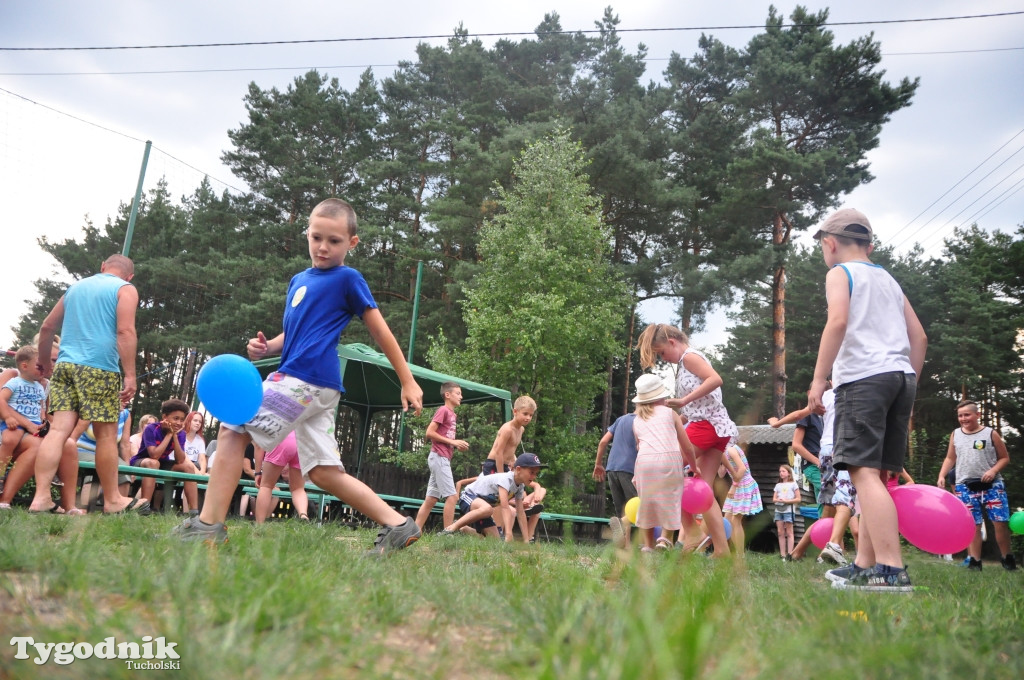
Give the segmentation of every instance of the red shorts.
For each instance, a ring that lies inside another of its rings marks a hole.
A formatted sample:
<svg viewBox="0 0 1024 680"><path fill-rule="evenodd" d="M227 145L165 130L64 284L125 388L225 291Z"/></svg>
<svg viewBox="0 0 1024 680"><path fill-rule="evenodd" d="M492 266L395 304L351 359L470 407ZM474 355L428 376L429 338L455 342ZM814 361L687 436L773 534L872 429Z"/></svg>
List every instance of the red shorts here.
<svg viewBox="0 0 1024 680"><path fill-rule="evenodd" d="M724 452L730 441L730 437L722 437L717 434L713 426L709 421L700 420L688 422L685 428L688 436L692 444L697 448L703 450L715 449Z"/></svg>

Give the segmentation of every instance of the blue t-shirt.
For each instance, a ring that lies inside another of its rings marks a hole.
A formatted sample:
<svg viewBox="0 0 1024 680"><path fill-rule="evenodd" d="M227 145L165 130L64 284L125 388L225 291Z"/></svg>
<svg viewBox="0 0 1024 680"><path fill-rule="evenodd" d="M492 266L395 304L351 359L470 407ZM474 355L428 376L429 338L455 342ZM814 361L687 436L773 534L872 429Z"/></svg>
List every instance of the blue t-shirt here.
<svg viewBox="0 0 1024 680"><path fill-rule="evenodd" d="M289 285L283 319L284 340L279 371L313 385L344 391L341 380L341 369L337 348L340 336L354 315L361 317L367 308L378 308L365 280L358 271L349 267L341 266L327 270L308 269L294 276Z"/></svg>
<svg viewBox="0 0 1024 680"><path fill-rule="evenodd" d="M629 413L618 418L607 428L613 437L606 467L606 471L617 471L633 473L637 454L637 444L633 429L635 413Z"/></svg>
<svg viewBox="0 0 1024 680"><path fill-rule="evenodd" d="M58 361L91 367L119 374L119 354L117 344L117 320L116 313L118 292L122 286L129 285L127 281L111 274L101 273L77 282L68 288L64 296L65 313L61 331L61 340Z"/></svg>
<svg viewBox="0 0 1024 680"><path fill-rule="evenodd" d="M46 392L41 383L34 381L27 381L18 376L14 376L3 386L12 393L8 401L9 406L15 411L37 425L41 424L41 417L42 403L46 397Z"/></svg>

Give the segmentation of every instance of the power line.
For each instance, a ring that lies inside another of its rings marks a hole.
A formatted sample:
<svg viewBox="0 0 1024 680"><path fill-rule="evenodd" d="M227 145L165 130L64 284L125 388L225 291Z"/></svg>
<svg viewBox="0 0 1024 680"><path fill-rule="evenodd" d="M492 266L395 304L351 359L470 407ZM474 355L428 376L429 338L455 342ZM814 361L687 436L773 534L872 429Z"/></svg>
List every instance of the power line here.
<svg viewBox="0 0 1024 680"><path fill-rule="evenodd" d="M961 221L959 226L970 224L983 217L1020 191L1024 188L1024 176L1008 187L1001 193L979 208L971 215ZM1000 184L1013 176L1024 165L1020 166L966 207L974 204L988 193L996 188ZM923 250L926 251L933 249L942 243L946 236L942 236L938 243L934 243L926 248L922 245ZM924 240L927 240L941 233L938 231ZM955 215L950 221L956 217Z"/></svg>
<svg viewBox="0 0 1024 680"><path fill-rule="evenodd" d="M258 41L145 45L88 46L30 47L0 47L0 51L23 52L75 51L102 51L260 46L413 40L448 39L454 37L477 38L530 36L538 35L536 31L501 32L365 37ZM875 20L797 24L781 24L782 28L824 27L918 23L1004 17L1024 14L1024 11L924 18L885 20ZM646 28L628 29L616 28L614 33L674 32L764 29L765 24L738 25ZM604 29L544 31L541 36L555 35L594 34L605 33Z"/></svg>
<svg viewBox="0 0 1024 680"><path fill-rule="evenodd" d="M1024 167L1024 162L1014 169L951 217L930 236L940 233L958 217L964 212L1008 179L1014 175ZM1015 155L1024 149L1024 145L1021 148L980 179L966 191L945 207L939 214L953 205L995 172L1000 167L1007 162ZM932 221L931 219L919 228L894 247L902 245Z"/></svg>
<svg viewBox="0 0 1024 680"><path fill-rule="evenodd" d="M941 200L948 195L958 186L968 179L971 175L983 166L997 154L1019 136L1024 133L1024 127L1013 136L972 169L953 185L944 192L905 225L886 240L891 244L899 235L905 231L916 221ZM949 207L948 205L921 227L925 226L933 220L943 211ZM908 239L905 239L897 245L901 245ZM920 228L910 235L912 236L917 233ZM950 205L956 202L957 198Z"/></svg>
<svg viewBox="0 0 1024 680"><path fill-rule="evenodd" d="M34 100L1 87L0 91L14 97L57 114L136 142L145 143L144 140L111 128L96 123ZM154 145L153 148L174 161L217 182L241 195L248 193L270 203L270 199L254 191L246 192L220 179L208 172L202 170L176 157L170 153Z"/></svg>
<svg viewBox="0 0 1024 680"><path fill-rule="evenodd" d="M136 142L145 143L145 140L141 139L71 114L41 103L24 96L1 87L0 91L14 97L64 116L97 128L126 138Z"/></svg>
<svg viewBox="0 0 1024 680"><path fill-rule="evenodd" d="M222 68L154 70L108 71L65 71L43 72L0 72L0 76L22 77L37 76L92 76L189 74L254 72L327 70L340 69L397 68L400 64L343 64L335 65ZM899 56L932 56L958 54L983 53L1024 50L1024 46L1017 47L911 52L882 53L882 57ZM645 62L666 62L671 59L667 57L656 58L650 57L641 60ZM687 57L682 61L689 61Z"/></svg>

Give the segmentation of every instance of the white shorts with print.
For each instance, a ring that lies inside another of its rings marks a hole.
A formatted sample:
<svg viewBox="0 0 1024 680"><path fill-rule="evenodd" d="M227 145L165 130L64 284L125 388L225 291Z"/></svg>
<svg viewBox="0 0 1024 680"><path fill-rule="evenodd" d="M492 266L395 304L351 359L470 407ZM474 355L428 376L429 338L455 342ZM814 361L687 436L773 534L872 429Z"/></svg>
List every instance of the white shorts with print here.
<svg viewBox="0 0 1024 680"><path fill-rule="evenodd" d="M269 375L263 384L263 401L257 414L242 426L222 425L233 431L250 435L254 443L266 451L270 451L283 441L290 431L295 431L300 467L305 480L309 481L308 472L318 466L332 466L344 469L335 437L335 415L340 398L340 392L333 389L311 385L291 376L276 372Z"/></svg>

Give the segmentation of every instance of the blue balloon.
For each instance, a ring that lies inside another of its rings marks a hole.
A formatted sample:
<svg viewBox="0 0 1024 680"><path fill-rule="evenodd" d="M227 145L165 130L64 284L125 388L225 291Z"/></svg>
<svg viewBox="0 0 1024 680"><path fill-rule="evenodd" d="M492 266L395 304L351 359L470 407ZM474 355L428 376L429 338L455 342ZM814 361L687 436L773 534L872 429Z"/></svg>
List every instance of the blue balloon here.
<svg viewBox="0 0 1024 680"><path fill-rule="evenodd" d="M732 534L732 527L731 522L727 519L723 518L725 533L727 540L731 540Z"/></svg>
<svg viewBox="0 0 1024 680"><path fill-rule="evenodd" d="M262 380L256 367L246 359L238 355L227 354L213 357L200 370L197 380L197 392L202 403L213 416L224 423L232 425L241 425L252 419L259 410L263 397Z"/></svg>

